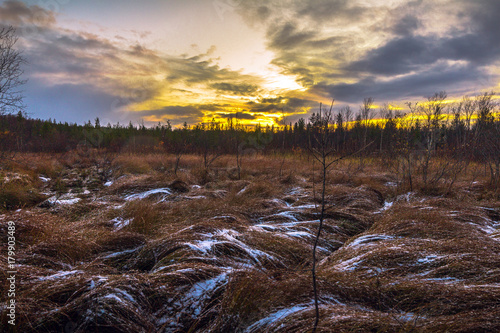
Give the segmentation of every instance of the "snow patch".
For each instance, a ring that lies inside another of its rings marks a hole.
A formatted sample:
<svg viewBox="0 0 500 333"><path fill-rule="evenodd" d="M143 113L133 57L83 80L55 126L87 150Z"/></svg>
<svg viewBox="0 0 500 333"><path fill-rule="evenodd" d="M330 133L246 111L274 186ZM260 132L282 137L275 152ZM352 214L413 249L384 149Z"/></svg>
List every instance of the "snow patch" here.
<svg viewBox="0 0 500 333"><path fill-rule="evenodd" d="M285 232L287 233L285 234L293 237L304 238L314 238L315 236L307 232L303 231L293 231L289 232Z"/></svg>
<svg viewBox="0 0 500 333"><path fill-rule="evenodd" d="M384 205L381 209L376 212L376 213L380 213L385 211L389 209L393 206L394 202L390 202L386 201L385 200Z"/></svg>
<svg viewBox="0 0 500 333"><path fill-rule="evenodd" d="M344 261L334 266L335 269L342 271L352 271L356 269L358 265L359 265L363 262L362 258L367 254L363 254Z"/></svg>
<svg viewBox="0 0 500 333"><path fill-rule="evenodd" d="M72 275L76 274L80 274L84 273L83 271L79 270L73 270L71 271L59 271L58 273L48 276L43 277L39 277L38 280L42 281L58 279L62 278L66 278Z"/></svg>
<svg viewBox="0 0 500 333"><path fill-rule="evenodd" d="M144 246L139 246L139 247L122 251L118 252L115 252L110 254L103 257L101 258L106 259L112 258L125 254L132 253L138 250Z"/></svg>
<svg viewBox="0 0 500 333"><path fill-rule="evenodd" d="M244 332L262 332L264 327L269 325L280 321L293 314L304 310L308 308L308 305L295 305L295 306L288 308L283 309L273 313L266 317L256 322L247 328Z"/></svg>
<svg viewBox="0 0 500 333"><path fill-rule="evenodd" d="M377 234L372 234L370 235L360 236L346 246L347 247L356 247L362 245L367 245L367 244L383 240L387 240L394 239L394 237L389 235Z"/></svg>
<svg viewBox="0 0 500 333"><path fill-rule="evenodd" d="M116 230L118 230L122 229L130 224L131 220L132 219L124 219L121 217L117 217L111 220L112 223L113 221L113 225Z"/></svg>
<svg viewBox="0 0 500 333"><path fill-rule="evenodd" d="M246 252L248 256L249 256L257 262L260 263L259 258L265 257L272 260L276 260L273 256L266 253L257 249L253 249L246 244L234 237L236 237L240 235L237 231L226 229L217 231L215 234L203 234L208 238L191 243L187 242L184 244L195 250L202 252L203 254L207 254L211 250L214 245L224 243L229 241L231 243L237 245L241 249Z"/></svg>
<svg viewBox="0 0 500 333"><path fill-rule="evenodd" d="M166 196L170 195L171 193L170 189L166 188L157 188L159 189L155 189L135 194L130 195L124 198L127 201L137 200L141 200L146 198L154 194L164 194L161 200L159 201L161 202L165 200Z"/></svg>
<svg viewBox="0 0 500 333"><path fill-rule="evenodd" d="M433 262L440 258L442 258L442 256L433 255L429 255L423 258L418 259L417 262L419 264L428 264Z"/></svg>
<svg viewBox="0 0 500 333"><path fill-rule="evenodd" d="M53 205L57 204L64 205L70 205L78 203L80 200L81 202L81 198L76 198L69 194L66 194L60 197L54 196L53 196L48 199L47 200Z"/></svg>

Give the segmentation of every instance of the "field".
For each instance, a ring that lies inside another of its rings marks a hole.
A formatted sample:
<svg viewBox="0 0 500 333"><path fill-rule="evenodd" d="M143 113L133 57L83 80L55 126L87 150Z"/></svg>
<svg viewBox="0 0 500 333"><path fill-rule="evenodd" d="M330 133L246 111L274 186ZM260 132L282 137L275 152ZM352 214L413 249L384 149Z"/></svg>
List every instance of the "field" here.
<svg viewBox="0 0 500 333"><path fill-rule="evenodd" d="M315 318L311 272L312 249L318 226L322 182L319 164L306 154L243 156L240 176L233 156L220 156L206 169L200 156L183 155L176 175L173 171L177 156L164 154L104 154L96 151L85 154L19 154L0 171L1 191L0 237L2 241L0 280L1 290L8 290L6 242L9 222L14 222L16 243L16 324L13 331L22 332L310 332ZM319 240L317 269L320 300L319 332L500 332L500 197L498 191L489 187L489 171L471 162L457 174L446 174L430 188L421 185L419 170L415 170L412 191L402 182L393 165L379 157L352 157L334 164L328 171L326 182L326 220ZM0 294L2 327L7 327L6 293ZM434 158L429 169L438 169L444 164Z"/></svg>

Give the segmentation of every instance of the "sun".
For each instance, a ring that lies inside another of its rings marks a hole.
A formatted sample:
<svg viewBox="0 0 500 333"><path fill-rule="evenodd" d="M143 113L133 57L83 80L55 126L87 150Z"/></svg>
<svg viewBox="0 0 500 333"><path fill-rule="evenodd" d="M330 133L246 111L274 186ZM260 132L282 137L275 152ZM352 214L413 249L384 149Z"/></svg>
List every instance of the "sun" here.
<svg viewBox="0 0 500 333"><path fill-rule="evenodd" d="M271 91L303 91L306 89L297 82L296 77L288 75L284 75L279 73L273 72L268 72L263 75L265 81L262 86L267 89Z"/></svg>

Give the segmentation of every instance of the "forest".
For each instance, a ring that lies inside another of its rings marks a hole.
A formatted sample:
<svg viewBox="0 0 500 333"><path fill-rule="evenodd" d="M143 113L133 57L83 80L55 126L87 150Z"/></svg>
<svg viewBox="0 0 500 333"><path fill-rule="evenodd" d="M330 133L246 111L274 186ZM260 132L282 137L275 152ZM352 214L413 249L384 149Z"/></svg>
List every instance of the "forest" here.
<svg viewBox="0 0 500 333"><path fill-rule="evenodd" d="M407 174L406 180L411 184L411 165L415 163L426 166L433 155L451 157L455 162L448 165L442 172L455 172L456 164L471 161L482 162L489 171L491 185L500 186L500 113L493 92L480 94L474 97L465 97L450 104L445 92L440 92L419 103L407 103L408 111L393 110L389 104L377 110L373 106L374 98L365 98L357 113L349 107L342 107L336 113L332 109L333 104L307 119L302 118L293 124L287 124L285 116L276 126L242 126L236 116L223 123L214 121L190 126L186 123L180 128L173 128L169 122L151 127L129 123L126 127L119 124L102 126L98 118L81 125L26 118L21 111L16 115L4 115L0 117L1 152L5 155L16 152L33 152L62 153L74 150L97 149L112 153L124 152L161 153L175 154L179 159L184 154L197 154L204 157L204 164L207 168L212 160L224 154L240 155L261 153L266 154L279 154L308 153L316 145L318 132L328 132L328 146L339 156L352 154L362 148L358 155L383 157L388 160L397 161Z"/></svg>

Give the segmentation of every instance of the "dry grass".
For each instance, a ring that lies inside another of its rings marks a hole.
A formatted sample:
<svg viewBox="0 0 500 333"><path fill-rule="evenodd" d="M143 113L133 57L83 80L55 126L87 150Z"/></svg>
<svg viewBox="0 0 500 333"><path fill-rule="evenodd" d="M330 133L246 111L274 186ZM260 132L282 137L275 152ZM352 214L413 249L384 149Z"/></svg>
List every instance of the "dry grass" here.
<svg viewBox="0 0 500 333"><path fill-rule="evenodd" d="M13 184L50 192L59 176L65 193L80 190L81 201L73 204L57 203L48 208L32 207L0 215L0 238L7 235L6 221L16 222L18 273L19 282L17 291L18 327L22 332L52 332L68 330L75 332L241 332L303 332L311 329L314 317L310 271L312 246L318 225L319 169L306 156L276 157L259 156L243 158L241 181L234 178L235 156L221 156L205 171L200 156L182 156L178 174L173 174L175 156L153 154L143 155L122 154L113 159L113 172L109 179L98 177L103 156L93 151L88 155L75 153L58 156L32 156L34 169L13 165L8 173L20 175ZM473 165L456 179L453 192L445 193L450 180L438 185L439 191L431 193L417 182L415 192L409 194L387 170L380 160L352 158L342 161L330 172L327 184L327 212L318 252L321 261L318 271L321 302L320 332L494 332L500 329L499 287L500 275L498 229L500 215L498 199L484 185L482 175ZM165 187L171 191L129 201L125 196ZM5 286L5 257L2 251L1 288ZM38 181L38 174L53 178L48 184ZM104 186L105 180L112 180L112 186Z"/></svg>

